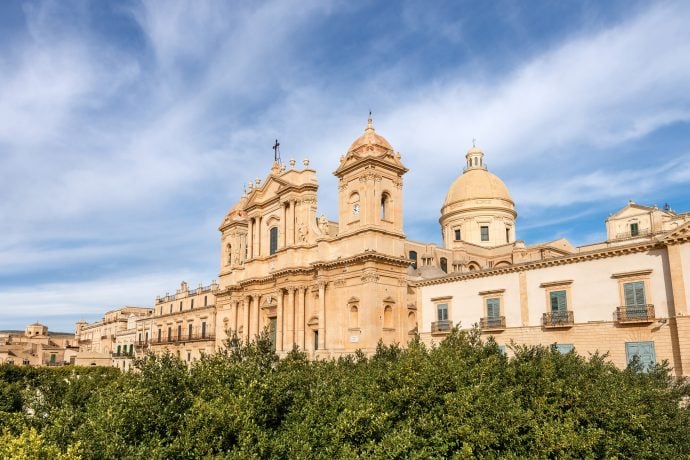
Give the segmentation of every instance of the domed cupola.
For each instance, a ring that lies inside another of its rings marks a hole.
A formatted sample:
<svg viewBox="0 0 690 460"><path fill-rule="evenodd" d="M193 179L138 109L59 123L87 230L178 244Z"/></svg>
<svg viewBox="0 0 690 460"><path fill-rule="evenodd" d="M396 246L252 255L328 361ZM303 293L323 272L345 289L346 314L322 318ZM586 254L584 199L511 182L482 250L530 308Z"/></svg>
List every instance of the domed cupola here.
<svg viewBox="0 0 690 460"><path fill-rule="evenodd" d="M474 145L466 154L466 166L460 176L453 182L448 191L441 212L440 221L445 248L460 248L464 242L487 247L493 247L513 243L515 239L515 219L517 215L512 198L507 188L501 179L488 171L484 159L484 152Z"/></svg>

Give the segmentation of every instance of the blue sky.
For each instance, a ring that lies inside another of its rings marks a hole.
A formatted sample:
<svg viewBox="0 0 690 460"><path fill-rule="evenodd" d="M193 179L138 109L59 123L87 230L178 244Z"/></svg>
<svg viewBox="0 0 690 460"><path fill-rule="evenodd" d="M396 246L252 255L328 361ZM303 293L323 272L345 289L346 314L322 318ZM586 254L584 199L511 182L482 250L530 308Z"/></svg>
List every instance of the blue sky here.
<svg viewBox="0 0 690 460"><path fill-rule="evenodd" d="M433 242L441 240L437 220L447 187L460 172L473 137L485 152L489 169L506 181L518 208L518 237L530 244L565 237L577 245L604 239L604 219L631 199L643 204L669 204L678 211L690 211L690 2L585 1L435 2L344 1L170 2L0 2L0 290L0 329L19 328L38 319L54 330L71 330L76 319L98 320L106 310L126 305L152 305L156 295L173 292L182 279L194 286L216 279L220 260L218 225L249 179L266 176L271 164L273 140L280 139L283 158L309 159L320 175L319 212L335 219L337 212L335 170L340 156L363 129L371 109L377 131L387 137L411 171L405 176L404 201L405 231L411 239Z"/></svg>

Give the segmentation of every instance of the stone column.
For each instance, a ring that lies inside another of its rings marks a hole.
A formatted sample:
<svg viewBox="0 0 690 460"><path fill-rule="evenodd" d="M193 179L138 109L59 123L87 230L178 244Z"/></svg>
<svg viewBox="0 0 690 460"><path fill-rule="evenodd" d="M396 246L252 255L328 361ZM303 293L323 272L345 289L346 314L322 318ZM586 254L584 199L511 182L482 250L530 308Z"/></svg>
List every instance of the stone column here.
<svg viewBox="0 0 690 460"><path fill-rule="evenodd" d="M253 256L253 233L254 229L253 226L254 219L249 217L248 221L247 246L248 250L247 251L247 258L252 260Z"/></svg>
<svg viewBox="0 0 690 460"><path fill-rule="evenodd" d="M230 328L236 335L237 331L238 313L239 301L236 301L236 300L231 302L230 323Z"/></svg>
<svg viewBox="0 0 690 460"><path fill-rule="evenodd" d="M297 294L297 315L296 319L297 343L301 350L305 350L305 293L306 291L304 287L299 287Z"/></svg>
<svg viewBox="0 0 690 460"><path fill-rule="evenodd" d="M284 248L286 247L288 243L287 238L287 227L288 229L287 220L288 213L287 210L287 204L285 203L281 203L282 209L282 218L281 216L282 224L282 228L281 232L282 232L281 238L282 242L282 247Z"/></svg>
<svg viewBox="0 0 690 460"><path fill-rule="evenodd" d="M244 306L243 313L243 331L242 338L248 342L250 337L249 324L251 300L251 296L245 296Z"/></svg>
<svg viewBox="0 0 690 460"><path fill-rule="evenodd" d="M319 282L319 311L318 334L318 350L325 350L325 314L326 310L325 305L325 296L326 282Z"/></svg>
<svg viewBox="0 0 690 460"><path fill-rule="evenodd" d="M295 216L296 218L295 207L296 203L295 200L291 200L290 203L290 214L289 227L290 225L289 234L289 239L290 244L295 244Z"/></svg>
<svg viewBox="0 0 690 460"><path fill-rule="evenodd" d="M277 295L277 304L276 327L276 351L279 352L283 351L283 297L284 293L282 288L279 288Z"/></svg>
<svg viewBox="0 0 690 460"><path fill-rule="evenodd" d="M286 337L286 341L285 345L288 351L292 349L294 345L295 341L295 333L294 329L295 321L295 289L291 287L288 290L288 299L286 315L286 326L287 332Z"/></svg>
<svg viewBox="0 0 690 460"><path fill-rule="evenodd" d="M254 232L254 257L257 258L261 256L261 217L259 216L255 219Z"/></svg>
<svg viewBox="0 0 690 460"><path fill-rule="evenodd" d="M252 330L252 334L251 338L254 339L258 334L260 330L259 328L260 310L260 301L261 295L253 295L253 309Z"/></svg>

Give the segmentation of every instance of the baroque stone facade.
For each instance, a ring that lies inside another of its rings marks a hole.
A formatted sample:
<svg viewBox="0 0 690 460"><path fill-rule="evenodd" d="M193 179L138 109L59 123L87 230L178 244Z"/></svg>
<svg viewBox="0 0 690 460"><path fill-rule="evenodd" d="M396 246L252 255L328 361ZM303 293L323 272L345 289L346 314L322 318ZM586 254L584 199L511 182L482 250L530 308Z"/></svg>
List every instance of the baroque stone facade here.
<svg viewBox="0 0 690 460"><path fill-rule="evenodd" d="M443 245L407 240L403 231L403 177L407 172L400 154L375 130L370 118L363 134L352 143L333 174L338 178L338 221L317 215L318 178L306 159L298 169L296 161L274 163L264 182L257 178L220 223L220 266L218 283L190 290L184 282L174 295L160 296L147 314L128 318L128 324L115 333L110 350L117 366L126 369L132 356L147 351L169 350L189 362L222 346L230 330L247 340L268 329L277 352L282 355L297 346L314 358L326 358L361 350L371 354L379 341L404 344L417 333L429 344L442 338L454 326L469 327L476 324L510 353L510 343L555 344L560 351L605 352L622 368L636 355L644 364L668 359L677 375L690 375L690 317L687 310L690 291L690 214L630 203L606 220L607 240L577 248L564 239L528 246L517 238L515 205L505 184L487 169L482 150L474 146L467 152L463 171L448 189L439 221Z"/></svg>

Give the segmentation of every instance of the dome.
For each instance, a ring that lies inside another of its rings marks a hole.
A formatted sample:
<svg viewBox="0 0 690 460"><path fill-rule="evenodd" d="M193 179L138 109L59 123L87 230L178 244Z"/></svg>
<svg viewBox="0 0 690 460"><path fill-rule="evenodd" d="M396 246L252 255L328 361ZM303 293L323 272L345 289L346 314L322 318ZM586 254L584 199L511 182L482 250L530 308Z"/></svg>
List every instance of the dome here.
<svg viewBox="0 0 690 460"><path fill-rule="evenodd" d="M353 142L348 150L350 152L360 148L360 147L370 145L376 145L385 149L386 150L393 150L393 149L389 142L382 136L376 133L372 123L372 119L369 117L367 127L362 135Z"/></svg>
<svg viewBox="0 0 690 460"><path fill-rule="evenodd" d="M471 169L466 171L453 182L448 191L444 203L445 206L461 201L477 199L502 199L513 203L512 197L503 181L495 175L484 169Z"/></svg>

